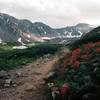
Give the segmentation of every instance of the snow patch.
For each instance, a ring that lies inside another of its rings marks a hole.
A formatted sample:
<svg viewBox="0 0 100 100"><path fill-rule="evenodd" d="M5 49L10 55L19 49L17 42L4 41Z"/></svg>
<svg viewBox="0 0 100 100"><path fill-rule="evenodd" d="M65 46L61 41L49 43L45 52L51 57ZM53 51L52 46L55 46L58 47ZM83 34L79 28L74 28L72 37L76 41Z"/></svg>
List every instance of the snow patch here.
<svg viewBox="0 0 100 100"><path fill-rule="evenodd" d="M46 30L44 33L47 34Z"/></svg>
<svg viewBox="0 0 100 100"><path fill-rule="evenodd" d="M81 34L79 36L81 37L83 33L81 31L77 31Z"/></svg>
<svg viewBox="0 0 100 100"><path fill-rule="evenodd" d="M30 38L32 37L28 34L27 37Z"/></svg>
<svg viewBox="0 0 100 100"><path fill-rule="evenodd" d="M38 27L38 29L43 29L43 27Z"/></svg>
<svg viewBox="0 0 100 100"><path fill-rule="evenodd" d="M2 43L2 39L0 37L0 43Z"/></svg>
<svg viewBox="0 0 100 100"><path fill-rule="evenodd" d="M40 39L47 40L51 40L51 38L49 37L43 37Z"/></svg>
<svg viewBox="0 0 100 100"><path fill-rule="evenodd" d="M19 37L17 41L21 43L22 45L26 45L22 42L22 38L20 36L20 39Z"/></svg>
<svg viewBox="0 0 100 100"><path fill-rule="evenodd" d="M45 40L41 39L36 40L39 42L45 42L43 41Z"/></svg>
<svg viewBox="0 0 100 100"><path fill-rule="evenodd" d="M30 40L26 39L27 42L30 42Z"/></svg>
<svg viewBox="0 0 100 100"><path fill-rule="evenodd" d="M9 17L7 20L7 24L9 21Z"/></svg>
<svg viewBox="0 0 100 100"><path fill-rule="evenodd" d="M26 49L28 47L24 46L15 46L11 48L15 49Z"/></svg>
<svg viewBox="0 0 100 100"><path fill-rule="evenodd" d="M63 40L59 43L62 44L66 42L66 40Z"/></svg>

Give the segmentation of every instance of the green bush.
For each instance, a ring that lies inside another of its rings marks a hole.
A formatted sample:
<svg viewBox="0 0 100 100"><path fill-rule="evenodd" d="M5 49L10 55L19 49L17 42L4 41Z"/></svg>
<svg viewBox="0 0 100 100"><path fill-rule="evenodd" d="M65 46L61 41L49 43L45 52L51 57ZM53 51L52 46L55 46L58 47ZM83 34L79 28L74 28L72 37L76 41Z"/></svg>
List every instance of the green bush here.
<svg viewBox="0 0 100 100"><path fill-rule="evenodd" d="M33 47L21 50L14 50L4 51L0 52L0 70L7 70L18 67L19 66L26 64L32 61L33 60L38 58L39 57L49 53L49 54L53 54L58 51L61 46L62 45L52 44L38 44L40 45L33 46Z"/></svg>

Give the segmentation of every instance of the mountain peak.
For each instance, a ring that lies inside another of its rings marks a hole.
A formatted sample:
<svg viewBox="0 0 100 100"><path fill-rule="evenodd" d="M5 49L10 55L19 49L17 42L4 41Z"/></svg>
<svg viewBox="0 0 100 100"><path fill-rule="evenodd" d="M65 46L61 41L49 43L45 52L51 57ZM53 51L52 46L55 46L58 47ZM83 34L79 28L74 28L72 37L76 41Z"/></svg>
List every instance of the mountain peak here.
<svg viewBox="0 0 100 100"><path fill-rule="evenodd" d="M88 23L80 23L74 26L79 27L90 26Z"/></svg>

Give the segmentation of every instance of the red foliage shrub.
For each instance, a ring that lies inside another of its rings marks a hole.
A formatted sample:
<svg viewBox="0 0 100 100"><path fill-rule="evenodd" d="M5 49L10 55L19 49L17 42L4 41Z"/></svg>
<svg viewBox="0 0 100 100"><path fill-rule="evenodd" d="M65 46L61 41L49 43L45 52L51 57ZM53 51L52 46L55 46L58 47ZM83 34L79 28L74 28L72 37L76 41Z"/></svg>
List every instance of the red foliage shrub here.
<svg viewBox="0 0 100 100"><path fill-rule="evenodd" d="M73 64L72 68L77 69L79 67L80 63L77 59Z"/></svg>
<svg viewBox="0 0 100 100"><path fill-rule="evenodd" d="M64 66L68 65L67 64L67 61L65 59L64 61Z"/></svg>
<svg viewBox="0 0 100 100"><path fill-rule="evenodd" d="M75 56L80 54L81 53L81 49L79 48L76 49L72 51L72 56Z"/></svg>
<svg viewBox="0 0 100 100"><path fill-rule="evenodd" d="M67 55L67 59L70 59L68 61L64 61L64 65L70 65L71 68L77 69L80 65L81 60L86 60L90 59L91 55L92 57L92 53L94 50L94 48L97 53L100 52L100 47L98 47L100 44L100 40L99 42L84 44L82 48L83 49L78 48L73 50L69 55L68 57Z"/></svg>
<svg viewBox="0 0 100 100"><path fill-rule="evenodd" d="M61 88L60 91L61 94L64 95L68 94L70 91L70 87L68 83L64 83Z"/></svg>
<svg viewBox="0 0 100 100"><path fill-rule="evenodd" d="M100 52L100 48L96 48L95 50L97 53Z"/></svg>

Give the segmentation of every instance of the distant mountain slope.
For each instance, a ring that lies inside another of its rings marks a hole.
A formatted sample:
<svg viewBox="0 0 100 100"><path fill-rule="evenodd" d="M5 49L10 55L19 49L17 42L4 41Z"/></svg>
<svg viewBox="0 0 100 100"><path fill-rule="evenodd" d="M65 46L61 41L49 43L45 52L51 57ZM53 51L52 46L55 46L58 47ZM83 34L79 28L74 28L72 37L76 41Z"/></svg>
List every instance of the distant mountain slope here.
<svg viewBox="0 0 100 100"><path fill-rule="evenodd" d="M26 23L24 28L20 26L21 21L13 17L6 14L0 14L0 38L1 42L18 42L22 44L29 42L36 41L43 41L41 39L33 34L29 33L31 32L24 31L24 29L27 29L28 23L27 25ZM29 27L30 29L30 26L31 22L30 22Z"/></svg>
<svg viewBox="0 0 100 100"><path fill-rule="evenodd" d="M90 41L99 41L100 39L100 26L96 28L91 31L87 34L81 38L81 39L85 41L85 40Z"/></svg>
<svg viewBox="0 0 100 100"><path fill-rule="evenodd" d="M73 26L62 28L55 29L43 23L39 22L32 23L31 21L24 19L26 20L20 20L15 18L11 16L6 14L0 13L0 43L5 42L18 42L22 44L24 44L28 42L32 42L37 41L43 42L45 40L49 40L56 39L60 38L61 39L60 42L66 41L71 38L74 39L72 38L76 39L81 37L82 35L82 34L86 33L92 29L94 28L90 26L92 25L90 25L82 23L81 23L75 26ZM65 40L62 39L64 38Z"/></svg>
<svg viewBox="0 0 100 100"><path fill-rule="evenodd" d="M86 43L95 41L93 42L98 41L100 41L100 26L96 28L91 31L83 36L78 40L71 44L73 47L76 47L80 45Z"/></svg>

